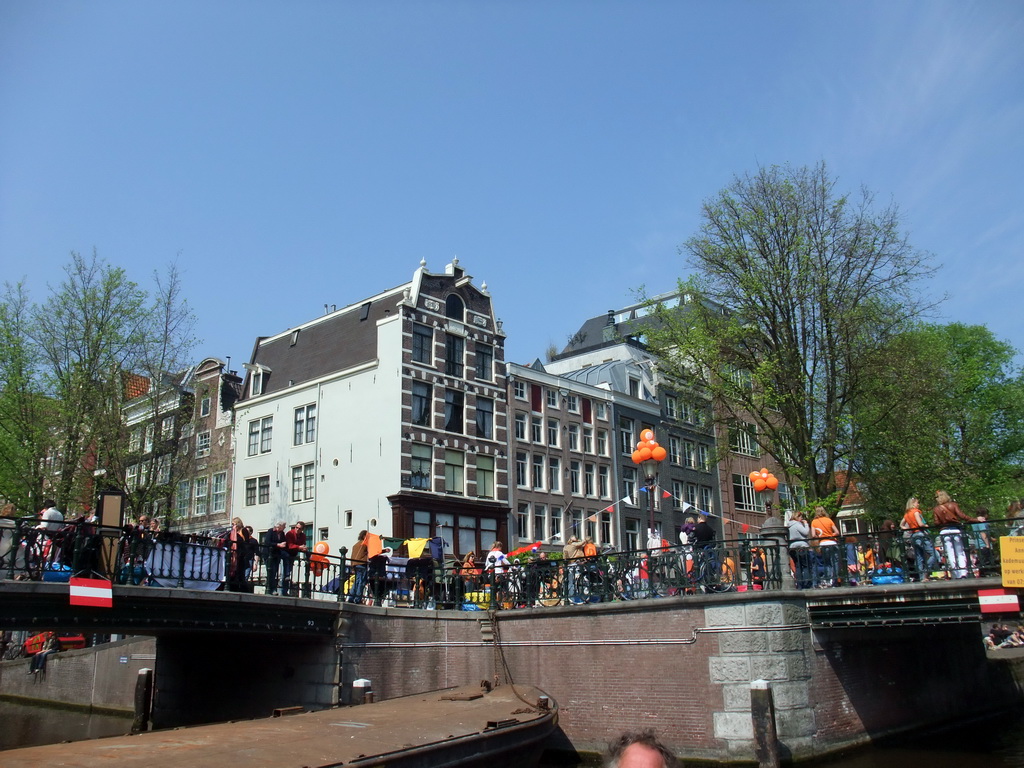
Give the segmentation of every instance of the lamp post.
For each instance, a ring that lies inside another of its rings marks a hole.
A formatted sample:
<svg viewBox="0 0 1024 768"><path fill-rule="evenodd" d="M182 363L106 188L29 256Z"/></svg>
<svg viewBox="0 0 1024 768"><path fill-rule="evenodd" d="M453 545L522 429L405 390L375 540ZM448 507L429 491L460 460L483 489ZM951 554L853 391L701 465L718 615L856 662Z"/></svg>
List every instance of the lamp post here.
<svg viewBox="0 0 1024 768"><path fill-rule="evenodd" d="M648 549L654 536L654 497L655 483L660 462L666 458L667 452L655 439L655 435L652 429L644 429L641 434L641 438L632 455L633 462L640 467L644 475L648 498L649 520Z"/></svg>

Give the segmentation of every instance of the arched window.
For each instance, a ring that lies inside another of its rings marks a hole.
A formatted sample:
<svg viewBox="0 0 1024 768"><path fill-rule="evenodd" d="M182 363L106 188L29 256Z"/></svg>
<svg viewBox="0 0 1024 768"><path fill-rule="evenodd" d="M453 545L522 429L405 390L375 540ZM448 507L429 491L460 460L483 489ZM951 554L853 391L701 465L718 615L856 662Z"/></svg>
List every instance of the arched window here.
<svg viewBox="0 0 1024 768"><path fill-rule="evenodd" d="M464 304L461 298L455 294L450 294L446 300L446 317L456 320L460 322L464 322L465 312Z"/></svg>

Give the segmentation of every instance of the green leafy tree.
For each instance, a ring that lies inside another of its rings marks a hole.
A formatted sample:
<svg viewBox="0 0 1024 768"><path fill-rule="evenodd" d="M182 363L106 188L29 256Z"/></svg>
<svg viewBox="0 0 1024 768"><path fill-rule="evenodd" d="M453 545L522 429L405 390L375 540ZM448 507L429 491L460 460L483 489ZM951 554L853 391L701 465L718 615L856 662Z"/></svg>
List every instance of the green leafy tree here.
<svg viewBox="0 0 1024 768"><path fill-rule="evenodd" d="M995 338L986 327L955 324L923 325L892 340L889 353L900 363L871 383L871 391L853 417L862 449L855 460L855 470L867 492L869 512L878 517L897 514L909 496L917 495L925 506L930 503L934 489L943 488L956 496L967 510L981 503L1000 513L1007 498L1019 496L1024 473L1024 376L1015 361L1016 350Z"/></svg>
<svg viewBox="0 0 1024 768"><path fill-rule="evenodd" d="M928 255L912 247L901 230L899 211L894 205L875 211L873 195L865 190L855 200L838 192L823 163L812 168L768 167L735 179L731 185L703 204L701 229L681 250L688 255L693 277L680 283L680 292L692 299L681 309L653 303L657 323L647 334L647 343L661 356L666 373L682 380L702 381L713 401L716 421L727 427L741 421L756 424L756 442L784 468L791 481L801 482L811 500L826 497L835 489L835 471L849 468L857 451L850 419L858 402L867 395L869 384L893 363L886 352L891 339L928 308L915 291L919 281L932 271Z"/></svg>
<svg viewBox="0 0 1024 768"><path fill-rule="evenodd" d="M44 492L45 460L50 442L50 429L55 413L52 401L43 394L38 380L39 364L38 351L29 341L30 300L22 284L6 284L0 310L0 498L14 502L21 513L28 514L40 508Z"/></svg>

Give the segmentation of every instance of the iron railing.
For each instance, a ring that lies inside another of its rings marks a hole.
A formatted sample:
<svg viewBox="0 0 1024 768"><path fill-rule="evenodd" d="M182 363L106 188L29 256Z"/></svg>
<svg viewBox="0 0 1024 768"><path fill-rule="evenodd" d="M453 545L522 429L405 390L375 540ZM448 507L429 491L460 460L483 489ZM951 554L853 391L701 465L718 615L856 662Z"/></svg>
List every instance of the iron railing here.
<svg viewBox="0 0 1024 768"><path fill-rule="evenodd" d="M660 598L692 594L782 588L784 575L793 575L798 588L823 588L949 578L976 578L999 573L999 536L1024 534L1024 520L989 520L987 547L969 523L962 529L932 528L909 535L898 531L842 536L836 544L788 550L769 537L716 542L711 546L679 545L658 549L604 553L567 562L556 553L526 557L499 571L465 570L455 561L375 557L364 565L350 562L343 547L335 556L303 551L290 558L257 543L243 545L208 537L159 534L73 522L49 530L32 518L0 521L0 580L64 581L71 576L97 576L124 585L203 589L218 589L380 605L473 610L531 608L573 604Z"/></svg>

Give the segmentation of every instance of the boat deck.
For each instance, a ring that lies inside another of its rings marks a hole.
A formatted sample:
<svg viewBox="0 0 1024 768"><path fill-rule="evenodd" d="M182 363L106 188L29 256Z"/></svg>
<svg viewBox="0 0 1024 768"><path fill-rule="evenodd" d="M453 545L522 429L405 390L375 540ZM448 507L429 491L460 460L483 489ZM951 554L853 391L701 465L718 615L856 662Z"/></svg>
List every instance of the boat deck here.
<svg viewBox="0 0 1024 768"><path fill-rule="evenodd" d="M557 725L557 709L552 701L546 709L540 702L545 693L533 687L504 685L487 692L475 685L363 705L263 719L241 721L10 750L0 753L0 764L27 766L37 765L94 768L98 765L115 765L121 768L161 768L168 767L219 768L237 763L252 768L326 768L330 766L367 766L412 767L529 765L523 761L532 744L538 755L543 741Z"/></svg>

